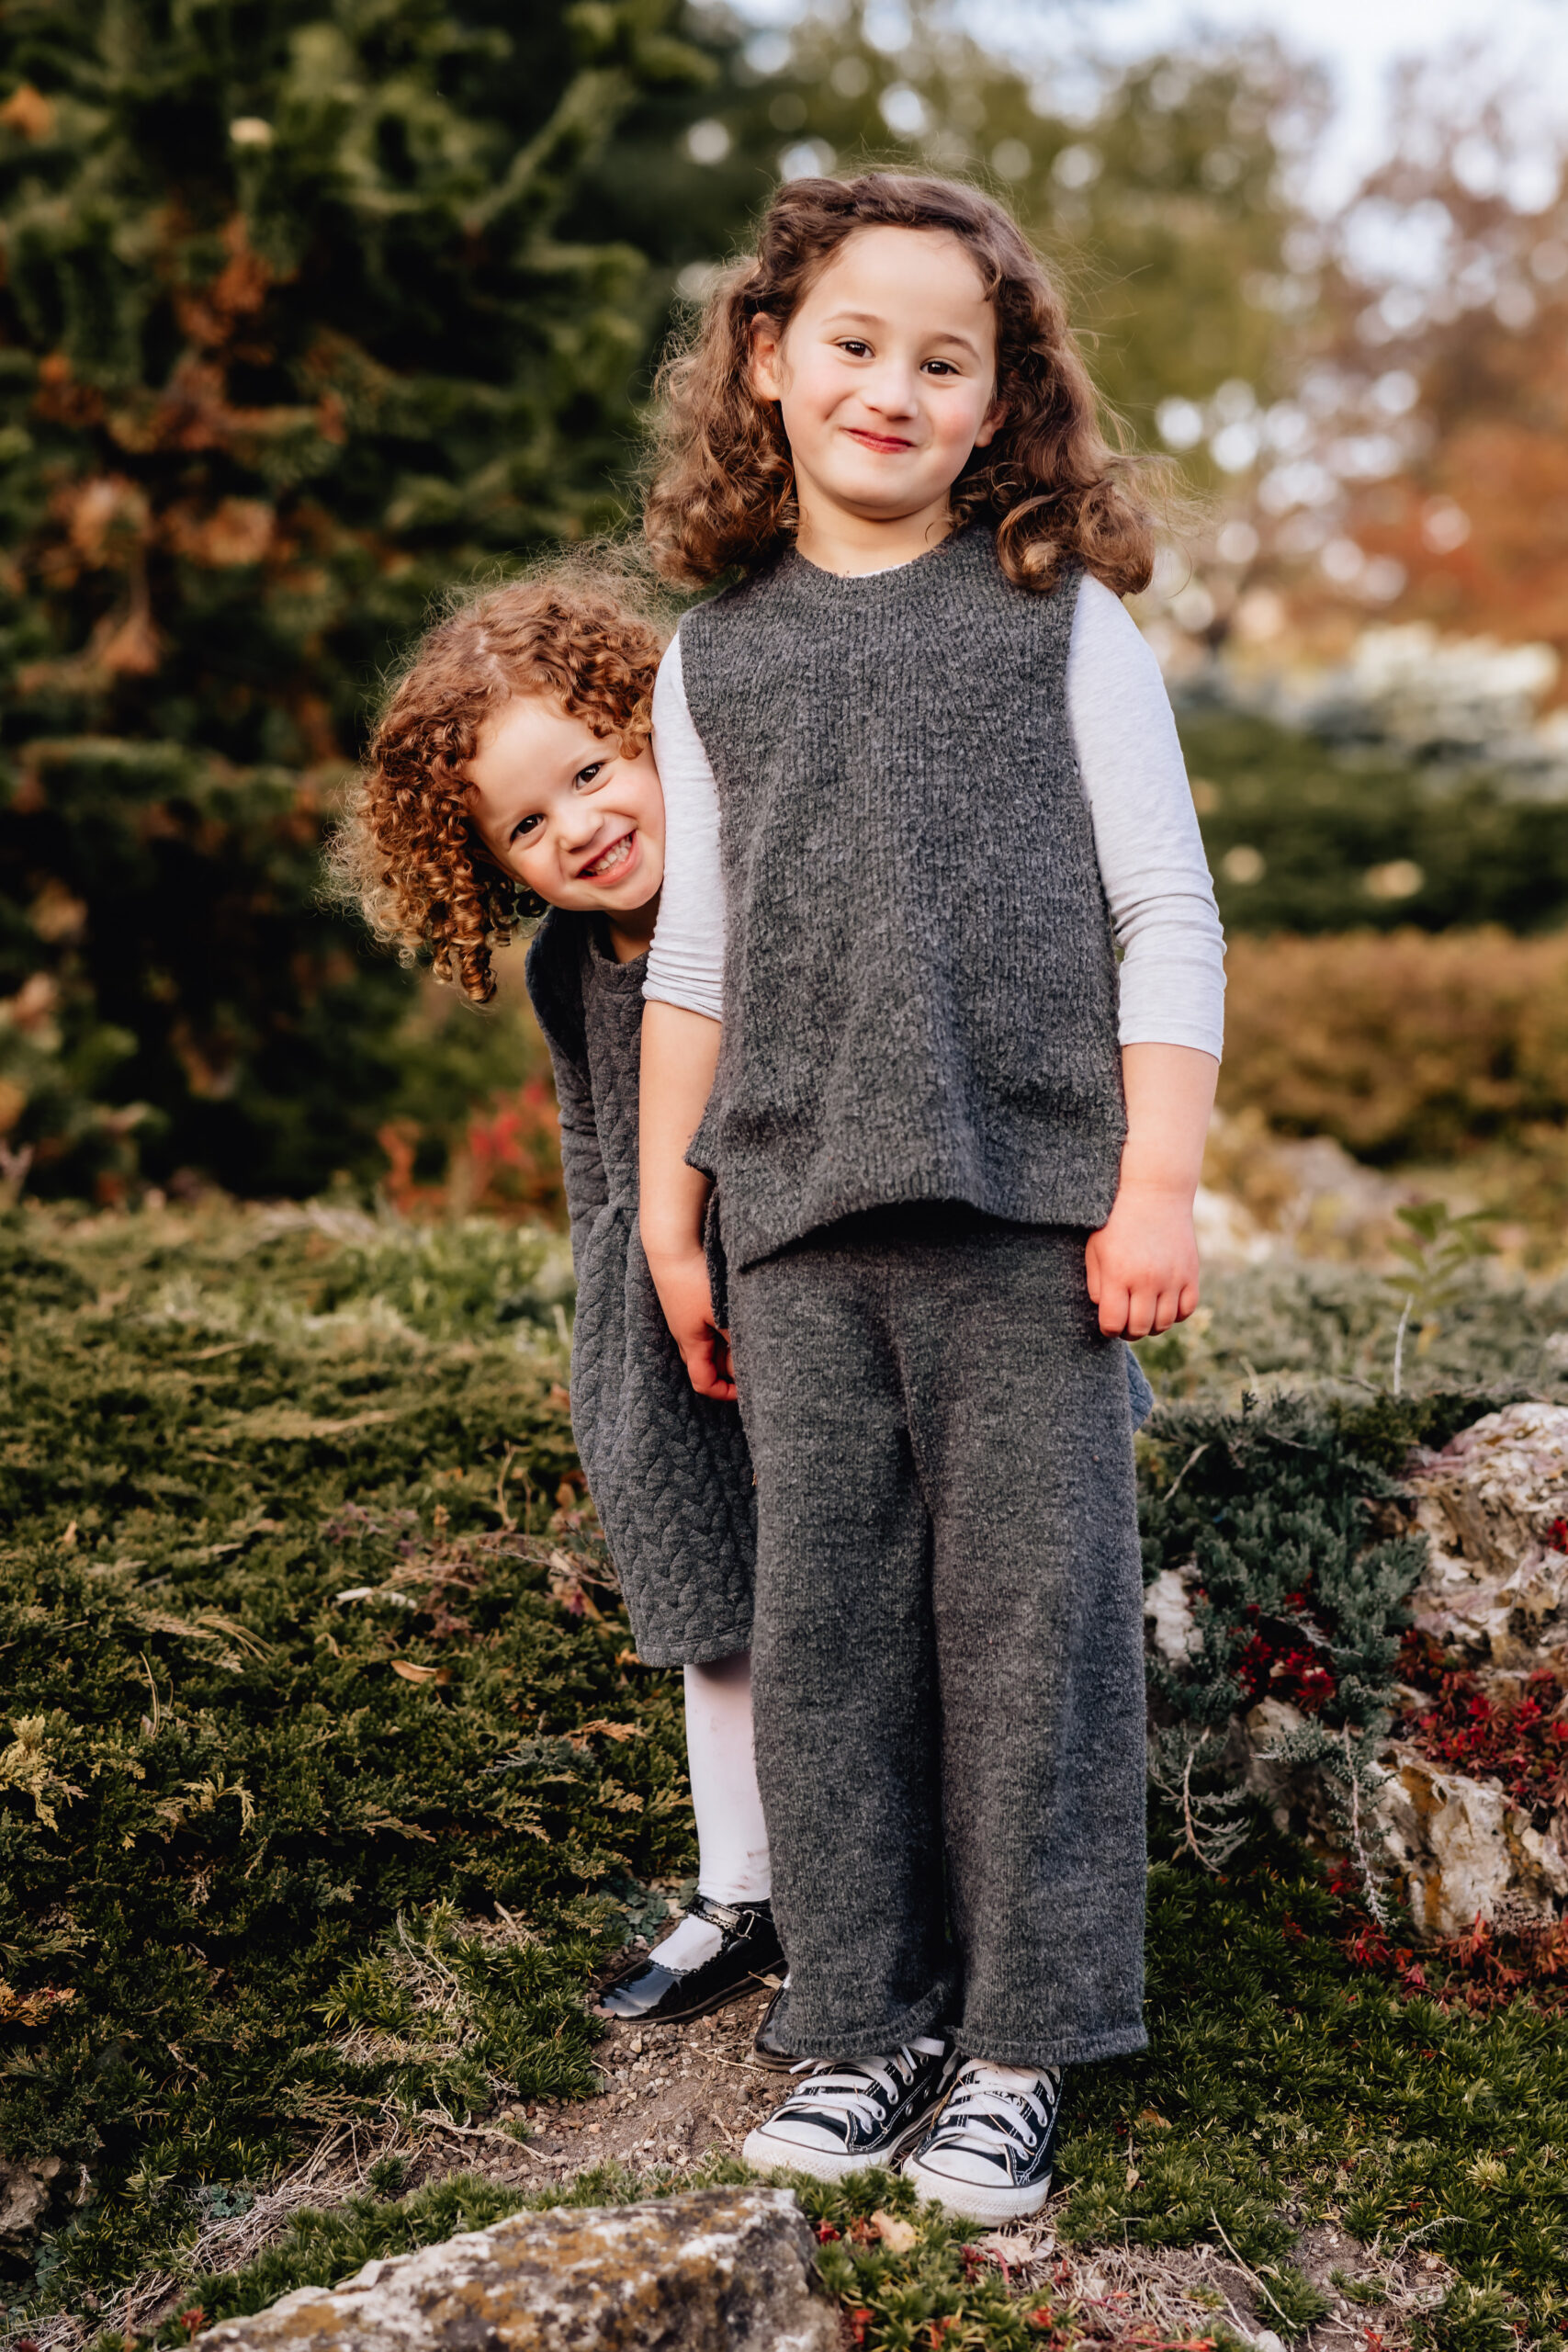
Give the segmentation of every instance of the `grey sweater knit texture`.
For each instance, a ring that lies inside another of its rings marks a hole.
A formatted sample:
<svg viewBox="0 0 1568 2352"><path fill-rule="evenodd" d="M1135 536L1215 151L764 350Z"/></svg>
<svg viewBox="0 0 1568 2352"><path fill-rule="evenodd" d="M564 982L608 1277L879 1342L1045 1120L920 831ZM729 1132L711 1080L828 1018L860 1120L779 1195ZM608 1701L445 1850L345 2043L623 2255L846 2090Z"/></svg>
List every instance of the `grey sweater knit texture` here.
<svg viewBox="0 0 1568 2352"><path fill-rule="evenodd" d="M1098 1228L1114 1201L1124 1126L1111 930L1066 709L1066 668L1079 575L1041 596L1007 582L989 531L973 526L898 570L854 579L827 574L794 553L686 616L681 628L687 703L717 778L728 904L724 1033L716 1086L689 1158L720 1182L726 1250L738 1268L863 1208L945 1199L1018 1223Z"/></svg>
<svg viewBox="0 0 1568 2352"><path fill-rule="evenodd" d="M637 1140L643 957L621 965L607 951L597 919L552 910L535 936L526 961L526 984L553 1058L578 1295L572 1344L571 1409L574 1436L629 1611L639 1657L649 1665L698 1664L745 1650L751 1636L756 1509L750 1460L736 1408L696 1396L660 1310L637 1230Z"/></svg>

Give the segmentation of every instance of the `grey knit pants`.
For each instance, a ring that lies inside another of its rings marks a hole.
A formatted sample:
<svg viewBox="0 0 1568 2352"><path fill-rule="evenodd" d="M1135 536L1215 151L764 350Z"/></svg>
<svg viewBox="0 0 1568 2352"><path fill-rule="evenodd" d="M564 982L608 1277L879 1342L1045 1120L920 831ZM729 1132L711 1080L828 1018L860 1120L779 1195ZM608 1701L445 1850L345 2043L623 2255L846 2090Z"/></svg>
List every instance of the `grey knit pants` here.
<svg viewBox="0 0 1568 2352"><path fill-rule="evenodd" d="M1140 1567L1126 1374L1122 1344L1101 1338L1085 1284L1082 1232L1006 1224L940 1204L877 1211L835 1225L730 1277L731 1329L743 1413L758 1477L759 1534L753 1658L757 1761L773 1860L773 1904L791 1972L780 2038L801 2056L882 2051L942 2022L968 2055L1035 2066L1096 2060L1142 2048L1145 1747Z"/></svg>

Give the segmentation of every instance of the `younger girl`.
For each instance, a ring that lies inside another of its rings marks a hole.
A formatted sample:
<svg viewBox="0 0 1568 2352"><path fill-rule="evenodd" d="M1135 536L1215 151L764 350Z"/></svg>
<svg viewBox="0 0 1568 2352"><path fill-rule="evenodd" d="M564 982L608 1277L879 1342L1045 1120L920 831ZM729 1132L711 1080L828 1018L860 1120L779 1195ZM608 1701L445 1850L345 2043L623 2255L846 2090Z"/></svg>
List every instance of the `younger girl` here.
<svg viewBox="0 0 1568 2352"><path fill-rule="evenodd" d="M739 582L687 615L661 669L653 718L669 810L668 876L645 990L642 1227L653 1277L698 1393L727 1386L700 1240L708 1178L716 1178L735 1370L758 1477L756 1744L789 1977L774 2035L817 2068L746 2143L747 2161L834 2176L903 2153L917 2190L973 2219L1002 2221L1044 2202L1064 2067L1141 2048L1145 1779L1141 1584L1129 1419L1119 1344L1190 1314L1199 1295L1191 1208L1221 1040L1222 939L1160 674L1118 597L1149 580L1151 526L1099 431L1090 385L1045 271L1003 209L970 187L881 173L781 187L752 257L725 274L691 351L667 377L666 447L647 514L655 561L682 585Z"/></svg>
<svg viewBox="0 0 1568 2352"><path fill-rule="evenodd" d="M428 949L436 973L481 1004L495 994L491 951L510 939L518 913L546 913L527 955L526 983L554 1061L578 1297L570 1370L573 1430L645 1663L684 1667L689 1766L700 1853L697 1897L673 1932L605 1991L600 2006L614 2017L670 2020L696 2016L752 1988L780 1960L769 1903L769 1856L752 1758L749 1660L754 1536L751 1468L735 1409L692 1391L652 1291L637 1229L637 1058L646 961L663 871L664 818L660 782L649 747L650 700L661 642L649 622L610 589L566 573L490 590L430 631L389 697L354 808L336 844L335 866L378 933L409 953Z"/></svg>

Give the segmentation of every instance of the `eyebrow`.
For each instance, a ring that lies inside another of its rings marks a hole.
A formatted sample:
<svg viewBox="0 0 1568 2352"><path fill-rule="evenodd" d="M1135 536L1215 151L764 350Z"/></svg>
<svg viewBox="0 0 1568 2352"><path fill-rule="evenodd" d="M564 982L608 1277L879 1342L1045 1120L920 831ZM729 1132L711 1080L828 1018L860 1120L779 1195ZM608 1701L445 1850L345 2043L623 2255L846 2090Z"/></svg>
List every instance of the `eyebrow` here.
<svg viewBox="0 0 1568 2352"><path fill-rule="evenodd" d="M829 315L823 324L827 327L850 325L880 328L887 322L877 314L846 311ZM955 332L939 330L929 338L933 343L957 345L978 360L982 356L977 346L967 336Z"/></svg>

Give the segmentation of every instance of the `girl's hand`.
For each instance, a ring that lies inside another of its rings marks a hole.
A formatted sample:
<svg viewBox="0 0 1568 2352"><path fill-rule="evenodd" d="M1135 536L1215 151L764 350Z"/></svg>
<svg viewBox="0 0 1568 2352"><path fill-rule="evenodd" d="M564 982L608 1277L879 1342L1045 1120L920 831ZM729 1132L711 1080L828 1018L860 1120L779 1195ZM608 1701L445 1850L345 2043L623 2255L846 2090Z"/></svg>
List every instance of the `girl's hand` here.
<svg viewBox="0 0 1568 2352"><path fill-rule="evenodd" d="M1098 1307L1101 1333L1136 1340L1164 1330L1192 1314L1200 1302L1199 1263L1190 1194L1122 1182L1107 1224L1089 1237L1086 1249L1086 1272L1089 1296Z"/></svg>
<svg viewBox="0 0 1568 2352"><path fill-rule="evenodd" d="M735 1401L738 1393L732 1374L728 1334L714 1325L710 1282L705 1255L699 1250L649 1261L649 1270L667 1321L696 1393L721 1401Z"/></svg>
<svg viewBox="0 0 1568 2352"><path fill-rule="evenodd" d="M1086 1276L1102 1334L1137 1340L1166 1329L1192 1314L1199 1303L1199 1262L1191 1214L1219 1065L1211 1054L1186 1046L1143 1043L1123 1046L1122 1058L1128 1122L1116 1198L1108 1222L1089 1238L1086 1249Z"/></svg>

